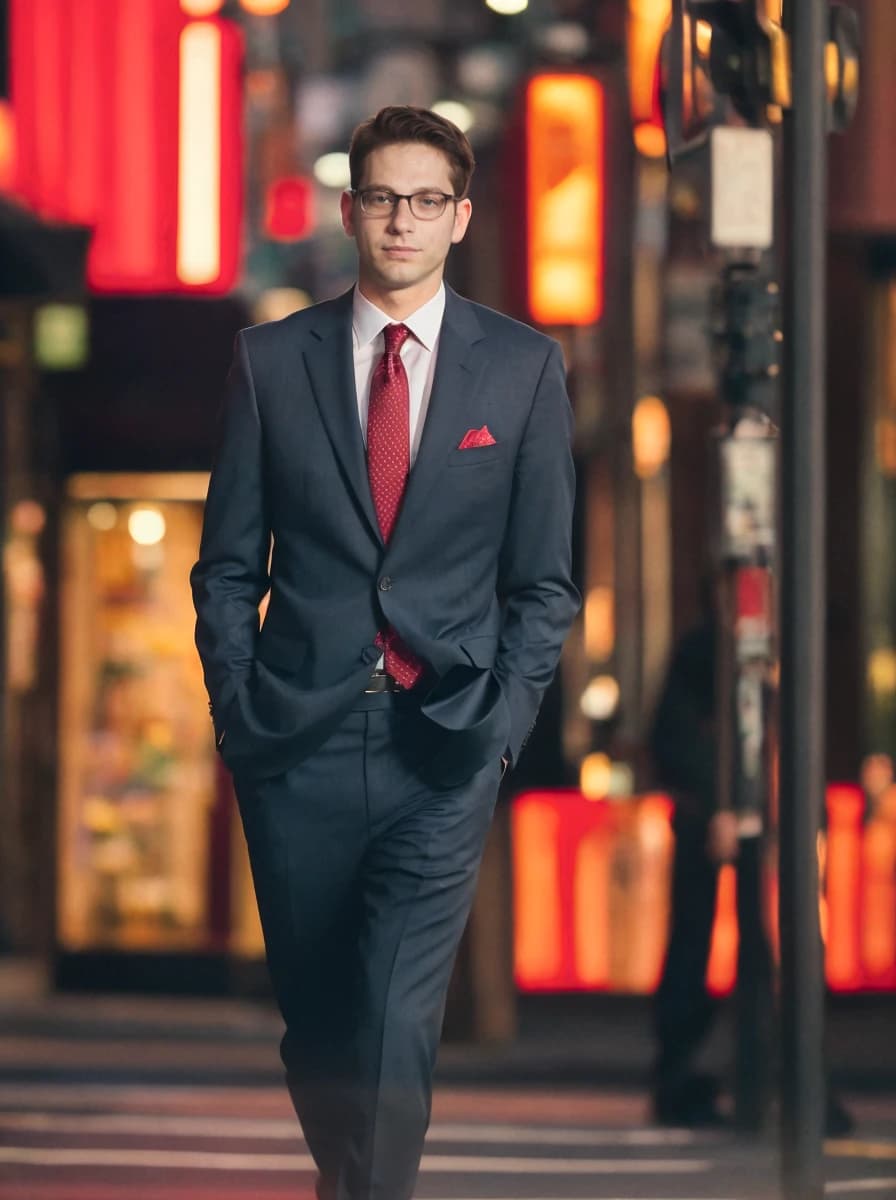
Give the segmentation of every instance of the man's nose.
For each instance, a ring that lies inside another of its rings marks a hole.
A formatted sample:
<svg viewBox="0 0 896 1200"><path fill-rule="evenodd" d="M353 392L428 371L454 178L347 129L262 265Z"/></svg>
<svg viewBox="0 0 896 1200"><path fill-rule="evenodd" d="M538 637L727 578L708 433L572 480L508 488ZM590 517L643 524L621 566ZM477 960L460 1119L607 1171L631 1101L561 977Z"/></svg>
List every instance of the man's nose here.
<svg viewBox="0 0 896 1200"><path fill-rule="evenodd" d="M410 207L410 201L406 198L402 197L397 200L390 217L390 226L397 231L410 229L414 223L414 219Z"/></svg>

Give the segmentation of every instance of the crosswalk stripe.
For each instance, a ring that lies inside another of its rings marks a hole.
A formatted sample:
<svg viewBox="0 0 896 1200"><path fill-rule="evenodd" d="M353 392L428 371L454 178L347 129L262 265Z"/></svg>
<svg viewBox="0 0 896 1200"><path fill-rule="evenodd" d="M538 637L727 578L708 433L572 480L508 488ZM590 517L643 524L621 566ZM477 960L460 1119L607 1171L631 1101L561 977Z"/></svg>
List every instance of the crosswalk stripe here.
<svg viewBox="0 0 896 1200"><path fill-rule="evenodd" d="M304 1154L266 1154L142 1149L68 1148L24 1146L0 1146L0 1162L39 1166L80 1166L147 1167L158 1169L225 1171L310 1171L315 1169L311 1156ZM541 1174L586 1176L612 1173L620 1175L690 1174L708 1171L711 1163L704 1159L667 1159L632 1161L602 1158L567 1160L546 1158L455 1155L424 1155L421 1168L424 1172L441 1173Z"/></svg>
<svg viewBox="0 0 896 1200"><path fill-rule="evenodd" d="M163 1134L174 1137L235 1137L295 1141L299 1136L299 1127L295 1119L252 1118L221 1116L165 1115L106 1113L68 1113L33 1112L29 1113L0 1113L0 1129L36 1132ZM477 1125L466 1123L434 1123L427 1135L428 1142L449 1142L496 1143L576 1147L580 1146L663 1147L692 1145L696 1140L692 1132L684 1130L573 1129L485 1122Z"/></svg>
<svg viewBox="0 0 896 1200"><path fill-rule="evenodd" d="M896 1142L890 1141L874 1141L850 1139L829 1141L825 1148L828 1155L836 1157L853 1157L877 1159L896 1159Z"/></svg>
<svg viewBox="0 0 896 1200"><path fill-rule="evenodd" d="M888 1178L870 1178L850 1180L841 1180L825 1183L825 1190L827 1194L848 1194L854 1192L889 1191L891 1195L896 1195L896 1175Z"/></svg>

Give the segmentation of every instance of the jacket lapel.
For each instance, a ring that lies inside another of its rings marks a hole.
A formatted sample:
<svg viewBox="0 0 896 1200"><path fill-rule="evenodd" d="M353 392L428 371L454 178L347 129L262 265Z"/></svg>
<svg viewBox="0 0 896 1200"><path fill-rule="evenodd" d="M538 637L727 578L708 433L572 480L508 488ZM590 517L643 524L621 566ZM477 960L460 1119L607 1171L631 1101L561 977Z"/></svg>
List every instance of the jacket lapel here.
<svg viewBox="0 0 896 1200"><path fill-rule="evenodd" d="M420 512L444 462L457 445L457 431L469 428L467 414L472 413L477 406L474 345L485 337L472 307L451 289L446 287L446 306L438 345L436 369L427 413L417 457L410 473L397 525L413 524L415 514ZM397 527L392 536L393 543L398 533Z"/></svg>
<svg viewBox="0 0 896 1200"><path fill-rule="evenodd" d="M325 427L349 488L377 539L383 541L370 492L365 451L359 420L353 363L352 328L352 289L327 306L322 306L304 357L315 400Z"/></svg>

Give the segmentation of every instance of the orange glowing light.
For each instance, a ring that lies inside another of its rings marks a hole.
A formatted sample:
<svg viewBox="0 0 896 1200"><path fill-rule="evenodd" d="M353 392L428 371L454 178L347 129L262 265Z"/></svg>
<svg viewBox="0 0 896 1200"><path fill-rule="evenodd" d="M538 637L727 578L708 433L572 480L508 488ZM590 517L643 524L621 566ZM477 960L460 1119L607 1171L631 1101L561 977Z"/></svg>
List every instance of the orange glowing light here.
<svg viewBox="0 0 896 1200"><path fill-rule="evenodd" d="M663 158L666 152L666 137L662 126L651 121L642 121L635 126L633 132L633 139L637 151L646 158L656 159Z"/></svg>
<svg viewBox="0 0 896 1200"><path fill-rule="evenodd" d="M528 82L526 111L527 159L528 302L532 319L544 325L587 325L599 320L603 305L603 222L604 96L601 84L590 75L538 75Z"/></svg>
<svg viewBox="0 0 896 1200"><path fill-rule="evenodd" d="M706 986L710 993L717 996L728 994L732 989L736 980L739 937L737 915L737 884L736 867L728 863L719 870L716 909L709 961L706 974Z"/></svg>
<svg viewBox="0 0 896 1200"><path fill-rule="evenodd" d="M863 971L867 985L874 988L893 988L896 984L896 823L884 813L875 816L869 823L865 832L862 849L861 909L862 913L861 939Z"/></svg>
<svg viewBox="0 0 896 1200"><path fill-rule="evenodd" d="M826 841L826 976L831 988L850 991L862 983L861 951L861 887L863 823L865 800L860 788L847 785L835 785L827 790L828 835Z"/></svg>
<svg viewBox="0 0 896 1200"><path fill-rule="evenodd" d="M610 759L605 753L593 753L587 755L582 761L580 769L580 789L584 797L589 800L596 800L601 799L609 793L612 776L612 764Z"/></svg>
<svg viewBox="0 0 896 1200"><path fill-rule="evenodd" d="M632 417L633 458L636 474L642 479L649 479L658 474L668 459L671 443L671 426L668 411L663 401L658 396L643 396L636 405Z"/></svg>
<svg viewBox="0 0 896 1200"><path fill-rule="evenodd" d="M584 986L591 988L604 988L610 984L611 970L610 890L612 879L613 855L612 841L603 828L598 827L582 839L577 851L574 872L574 929L576 974Z"/></svg>
<svg viewBox="0 0 896 1200"><path fill-rule="evenodd" d="M240 0L240 5L244 11L253 15L268 16L275 15L283 11L288 7L290 0Z"/></svg>
<svg viewBox="0 0 896 1200"><path fill-rule="evenodd" d="M0 191L9 191L13 187L15 175L15 123L11 107L7 101L0 100Z"/></svg>
<svg viewBox="0 0 896 1200"><path fill-rule="evenodd" d="M527 804L515 806L513 814L514 877L514 956L516 977L522 986L538 986L539 981L556 977L561 967L563 922L561 917L560 814L550 797L542 803L534 793Z"/></svg>
<svg viewBox="0 0 896 1200"><path fill-rule="evenodd" d="M632 118L636 124L651 120L653 115L656 66L663 34L669 23L671 15L671 0L630 0L627 27L630 102Z"/></svg>
<svg viewBox="0 0 896 1200"><path fill-rule="evenodd" d="M586 654L591 661L600 662L609 658L613 651L615 640L615 595L611 586L599 585L588 590L584 608L584 640Z"/></svg>
<svg viewBox="0 0 896 1200"><path fill-rule="evenodd" d="M663 795L590 800L572 788L520 793L512 803L512 829L514 896L514 964L517 986L524 991L611 990L647 993L657 985L663 960L671 883L671 801ZM863 794L855 784L830 784L827 794L828 822L826 849L819 864L828 888L821 911L827 934L825 954L827 981L839 991L896 990L896 784L886 791L866 826ZM720 872L706 985L715 996L731 993L736 981L738 942L736 865L725 865ZM764 874L762 902L772 955L778 958L777 875L772 870Z"/></svg>
<svg viewBox="0 0 896 1200"><path fill-rule="evenodd" d="M223 5L223 0L180 0L180 6L182 11L188 16L194 18L201 18L211 16L219 12Z"/></svg>

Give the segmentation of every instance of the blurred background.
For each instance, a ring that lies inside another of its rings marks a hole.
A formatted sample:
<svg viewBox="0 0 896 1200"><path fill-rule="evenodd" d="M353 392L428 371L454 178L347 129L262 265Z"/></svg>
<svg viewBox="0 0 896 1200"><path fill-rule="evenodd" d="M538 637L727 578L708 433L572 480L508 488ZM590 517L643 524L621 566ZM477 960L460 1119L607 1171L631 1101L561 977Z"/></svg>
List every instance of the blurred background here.
<svg viewBox="0 0 896 1200"><path fill-rule="evenodd" d="M187 0L1 0L0 7L0 498L3 556L0 632L0 949L5 963L29 963L50 993L190 993L211 997L265 997L263 948L230 780L216 759L192 628L188 573L196 554L219 399L236 329L335 295L353 282L355 255L337 217L352 127L386 103L433 106L468 132L477 157L471 231L449 260L448 281L464 295L544 328L564 345L577 424L576 578L585 600L532 740L499 810L449 1004L448 1035L465 1041L513 1042L528 1004L651 996L660 980L670 915L673 802L647 750L651 725L672 648L701 618L719 537L712 433L722 421L714 327L721 262L710 244L707 181L700 163L667 169L657 62L670 0ZM861 85L855 118L830 143L827 446L828 458L827 813L821 894L830 992L888 1003L896 989L896 204L895 7L890 0L851 0L862 21ZM738 940L734 865L721 868L706 982L721 997L734 988ZM763 843L763 906L772 912L775 889L773 822Z"/></svg>

